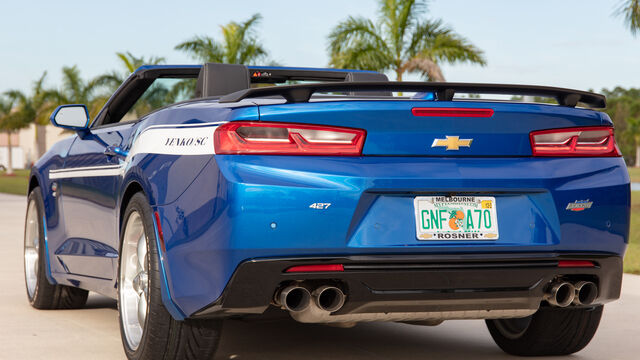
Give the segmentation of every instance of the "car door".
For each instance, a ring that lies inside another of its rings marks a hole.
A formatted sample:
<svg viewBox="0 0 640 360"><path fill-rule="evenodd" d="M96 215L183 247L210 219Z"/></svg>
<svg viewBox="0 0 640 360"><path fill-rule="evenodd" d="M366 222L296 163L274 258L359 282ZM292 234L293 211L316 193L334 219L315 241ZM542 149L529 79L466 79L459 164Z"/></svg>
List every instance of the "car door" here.
<svg viewBox="0 0 640 360"><path fill-rule="evenodd" d="M189 90L191 86L186 81L191 81L194 86L199 71L198 67L168 69L160 68L133 73L110 99L98 115L90 128L79 131L68 152L62 168L55 172L58 190L58 202L61 206L65 235L59 243L51 244L57 262L63 267L65 272L100 279L112 280L116 278L117 261L119 248L119 239L118 198L122 184L126 162L126 152L136 131L145 121L145 114L180 99L168 96L176 84L185 85L183 90Z"/></svg>
<svg viewBox="0 0 640 360"><path fill-rule="evenodd" d="M123 148L137 123L129 122L92 129L90 133L77 137L71 147L64 163L65 177L58 179L59 193L59 200L63 210L66 238L65 242L57 249L55 254L65 271L69 273L107 279L114 279L114 262L117 261L118 238L119 234L116 206L125 163L124 155L118 154L118 149Z"/></svg>

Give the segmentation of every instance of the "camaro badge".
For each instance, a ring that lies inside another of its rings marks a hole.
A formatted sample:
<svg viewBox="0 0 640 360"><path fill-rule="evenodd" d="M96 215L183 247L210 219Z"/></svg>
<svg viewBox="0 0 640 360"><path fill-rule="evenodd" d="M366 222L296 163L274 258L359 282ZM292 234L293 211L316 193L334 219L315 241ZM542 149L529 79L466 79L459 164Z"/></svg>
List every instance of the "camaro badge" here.
<svg viewBox="0 0 640 360"><path fill-rule="evenodd" d="M593 204L593 202L588 199L586 200L577 200L574 202L568 203L566 210L575 211L575 212L580 211L591 208Z"/></svg>
<svg viewBox="0 0 640 360"><path fill-rule="evenodd" d="M473 139L459 139L459 136L446 136L446 139L434 139L431 147L436 147L445 146L447 150L459 150L460 147L470 147L471 143L472 143Z"/></svg>

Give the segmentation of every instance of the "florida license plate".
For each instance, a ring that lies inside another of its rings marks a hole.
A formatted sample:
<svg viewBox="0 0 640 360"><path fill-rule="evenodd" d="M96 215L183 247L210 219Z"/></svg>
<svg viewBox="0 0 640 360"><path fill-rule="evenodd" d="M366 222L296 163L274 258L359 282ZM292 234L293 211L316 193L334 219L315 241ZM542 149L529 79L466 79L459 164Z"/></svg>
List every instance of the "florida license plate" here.
<svg viewBox="0 0 640 360"><path fill-rule="evenodd" d="M428 196L426 197L416 197L414 201L417 235L418 240L495 240L499 238L495 197L461 196Z"/></svg>

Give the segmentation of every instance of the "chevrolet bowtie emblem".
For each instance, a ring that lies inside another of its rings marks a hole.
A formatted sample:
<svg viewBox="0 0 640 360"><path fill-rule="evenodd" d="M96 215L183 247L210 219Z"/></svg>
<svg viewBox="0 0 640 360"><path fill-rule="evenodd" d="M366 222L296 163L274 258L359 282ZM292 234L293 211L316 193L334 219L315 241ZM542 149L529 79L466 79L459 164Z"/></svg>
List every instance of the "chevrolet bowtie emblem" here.
<svg viewBox="0 0 640 360"><path fill-rule="evenodd" d="M459 136L446 136L446 139L434 139L433 143L431 147L436 147L445 146L447 150L459 150L460 147L470 147L471 143L472 143L473 139L459 139Z"/></svg>

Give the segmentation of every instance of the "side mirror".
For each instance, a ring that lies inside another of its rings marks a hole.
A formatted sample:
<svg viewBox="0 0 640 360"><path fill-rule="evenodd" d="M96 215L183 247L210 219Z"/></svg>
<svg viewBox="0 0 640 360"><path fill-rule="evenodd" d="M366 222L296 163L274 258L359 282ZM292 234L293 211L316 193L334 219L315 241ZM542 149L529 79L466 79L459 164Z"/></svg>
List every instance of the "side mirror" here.
<svg viewBox="0 0 640 360"><path fill-rule="evenodd" d="M69 105L62 105L57 107L51 115L50 120L54 126L79 131L88 129L89 125L89 114L86 106L81 104L73 104Z"/></svg>

